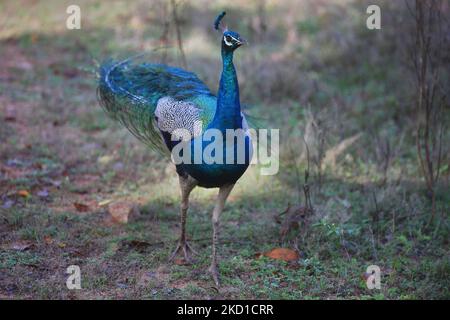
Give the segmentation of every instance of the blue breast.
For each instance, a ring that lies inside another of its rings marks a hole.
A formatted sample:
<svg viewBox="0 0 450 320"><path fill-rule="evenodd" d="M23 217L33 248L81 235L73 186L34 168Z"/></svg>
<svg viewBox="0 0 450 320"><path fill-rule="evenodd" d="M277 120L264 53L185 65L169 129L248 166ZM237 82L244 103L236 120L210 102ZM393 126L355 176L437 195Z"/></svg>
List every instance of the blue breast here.
<svg viewBox="0 0 450 320"><path fill-rule="evenodd" d="M206 141L200 136L190 142L191 160L189 164L183 164L179 165L180 169L186 172L198 181L200 186L208 188L219 187L227 184L234 183L241 177L248 167L250 163L252 155L252 144L249 136L241 137L238 143L232 143L227 146L226 141L221 141L215 144L216 148L212 148L214 141ZM201 153L201 158L198 157ZM220 149L222 154L220 156Z"/></svg>

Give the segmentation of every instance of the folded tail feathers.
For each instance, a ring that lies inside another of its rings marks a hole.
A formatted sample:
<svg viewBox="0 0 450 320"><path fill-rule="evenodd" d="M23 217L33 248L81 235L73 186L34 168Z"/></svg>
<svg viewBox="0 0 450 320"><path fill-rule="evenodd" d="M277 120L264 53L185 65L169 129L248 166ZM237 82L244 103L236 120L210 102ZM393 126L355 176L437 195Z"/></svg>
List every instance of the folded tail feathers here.
<svg viewBox="0 0 450 320"><path fill-rule="evenodd" d="M159 132L154 123L154 111L157 105L151 103L151 99L148 99L135 93L134 87L126 77L124 73L124 68L126 68L128 61L119 62L107 61L101 65L97 94L100 104L107 113L114 119L118 121L123 125L135 136L150 147L162 153L167 153L166 149Z"/></svg>

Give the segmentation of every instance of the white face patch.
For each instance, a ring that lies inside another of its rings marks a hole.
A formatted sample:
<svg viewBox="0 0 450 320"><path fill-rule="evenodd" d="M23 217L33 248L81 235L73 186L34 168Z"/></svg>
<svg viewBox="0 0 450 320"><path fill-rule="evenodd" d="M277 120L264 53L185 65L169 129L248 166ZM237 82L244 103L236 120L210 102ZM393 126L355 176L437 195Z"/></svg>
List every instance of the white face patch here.
<svg viewBox="0 0 450 320"><path fill-rule="evenodd" d="M230 47L234 45L232 44L234 43L227 41L227 37L229 37L236 41L237 41L236 39L230 36L224 36L224 41L226 45Z"/></svg>

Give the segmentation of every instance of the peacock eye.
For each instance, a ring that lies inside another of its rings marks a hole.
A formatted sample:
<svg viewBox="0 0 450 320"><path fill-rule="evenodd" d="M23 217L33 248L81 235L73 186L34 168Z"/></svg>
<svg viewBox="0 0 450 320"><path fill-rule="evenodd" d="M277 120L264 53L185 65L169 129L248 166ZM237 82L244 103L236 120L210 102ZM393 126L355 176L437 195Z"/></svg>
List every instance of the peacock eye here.
<svg viewBox="0 0 450 320"><path fill-rule="evenodd" d="M226 45L231 47L232 45L233 47L232 38L232 37L228 35L224 36L224 41Z"/></svg>

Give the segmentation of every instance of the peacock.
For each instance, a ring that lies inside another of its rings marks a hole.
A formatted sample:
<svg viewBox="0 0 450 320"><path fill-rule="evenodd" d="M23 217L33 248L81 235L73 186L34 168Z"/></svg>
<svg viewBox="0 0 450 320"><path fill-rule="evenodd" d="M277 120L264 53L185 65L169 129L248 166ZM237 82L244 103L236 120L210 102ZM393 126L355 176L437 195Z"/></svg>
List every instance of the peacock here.
<svg viewBox="0 0 450 320"><path fill-rule="evenodd" d="M212 251L210 271L215 284L219 287L218 256L217 251L218 243L219 219L227 199L235 184L249 166L252 155L252 144L247 120L241 109L238 80L233 60L234 51L247 42L239 34L224 27L222 21L226 13L222 12L214 21L214 28L221 33L221 54L223 67L217 96L193 73L176 67L154 63L134 63L132 58L121 61L108 60L100 66L98 89L99 102L108 115L129 129L132 134L152 148L171 155L178 176L181 193L180 215L181 223L180 237L177 246L168 261L172 261L177 255L182 254L187 263L192 262L193 255L197 253L188 242L185 228L190 194L195 187L220 188L212 214ZM183 161L174 161L174 150L176 150ZM235 135L228 135L229 131Z"/></svg>

